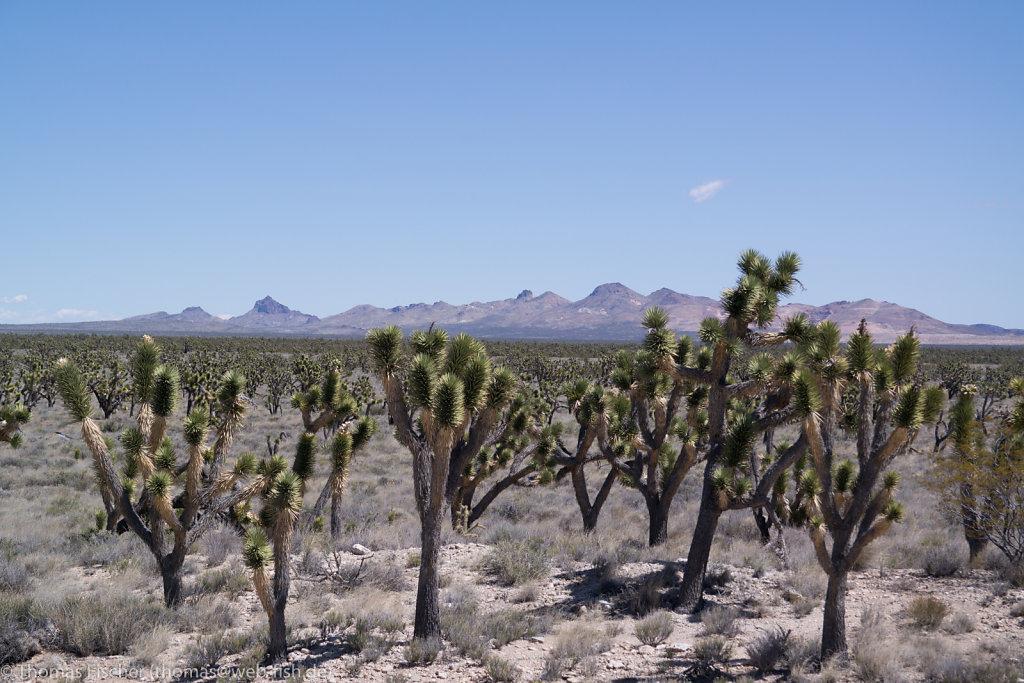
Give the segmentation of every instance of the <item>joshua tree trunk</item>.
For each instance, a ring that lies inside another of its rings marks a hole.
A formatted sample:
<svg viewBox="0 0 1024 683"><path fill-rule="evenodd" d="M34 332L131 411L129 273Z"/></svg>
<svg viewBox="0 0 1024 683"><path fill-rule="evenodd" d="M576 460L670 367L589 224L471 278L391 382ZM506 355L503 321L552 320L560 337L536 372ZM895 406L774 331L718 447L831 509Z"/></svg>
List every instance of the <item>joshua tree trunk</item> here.
<svg viewBox="0 0 1024 683"><path fill-rule="evenodd" d="M667 526L669 507L662 501L655 498L649 498L646 500L649 513L649 546L652 547L662 544L667 540Z"/></svg>
<svg viewBox="0 0 1024 683"><path fill-rule="evenodd" d="M716 498L713 491L705 491L702 497L696 525L687 558L682 585L677 601L677 607L692 613L700 609L703 601L703 584L709 557L721 511L715 502ZM705 477L704 489L714 488L709 477Z"/></svg>
<svg viewBox="0 0 1024 683"><path fill-rule="evenodd" d="M971 564L978 558L988 545L988 539L978 527L975 511L967 504L961 504L961 516L963 524L965 538L969 548L969 557ZM970 485L964 484L961 488L961 495L963 500L972 500L973 496Z"/></svg>
<svg viewBox="0 0 1024 683"><path fill-rule="evenodd" d="M337 496L332 496L331 501L331 510L330 533L332 541L336 542L340 539L344 523L342 516L341 498Z"/></svg>
<svg viewBox="0 0 1024 683"><path fill-rule="evenodd" d="M579 472L573 472L573 482L576 493L577 501L581 509L584 531L588 533L595 530L601 510L617 477L617 473L613 468L608 472L601 488L592 503L588 499L588 495L584 475L581 467Z"/></svg>
<svg viewBox="0 0 1024 683"><path fill-rule="evenodd" d="M845 599L847 584L847 572L836 572L829 575L824 611L821 654L824 658L847 650L845 619Z"/></svg>
<svg viewBox="0 0 1024 683"><path fill-rule="evenodd" d="M442 517L440 510L434 511L428 510L422 519L421 536L421 552L414 625L414 638L423 639L440 639L439 590L439 576L438 572L439 552Z"/></svg>
<svg viewBox="0 0 1024 683"><path fill-rule="evenodd" d="M169 609L180 605L184 597L182 579L182 569L185 557L184 552L173 552L160 558L158 562L163 582L163 588L165 604Z"/></svg>

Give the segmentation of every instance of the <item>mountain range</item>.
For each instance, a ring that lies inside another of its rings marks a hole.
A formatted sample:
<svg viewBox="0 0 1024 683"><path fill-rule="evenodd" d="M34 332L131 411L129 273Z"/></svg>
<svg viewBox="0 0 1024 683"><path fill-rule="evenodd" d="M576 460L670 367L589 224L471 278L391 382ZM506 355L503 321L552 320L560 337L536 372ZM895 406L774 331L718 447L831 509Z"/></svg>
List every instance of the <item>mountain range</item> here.
<svg viewBox="0 0 1024 683"><path fill-rule="evenodd" d="M189 307L178 313L157 312L113 321L19 325L0 325L0 332L143 333L166 335L265 336L291 335L360 338L372 327L395 323L407 332L434 325L491 339L637 341L644 334L640 324L642 311L657 304L669 313L671 327L682 332L694 332L705 317L723 315L718 300L685 294L664 288L645 296L619 283L606 283L595 288L589 296L574 302L548 291L536 296L529 290L524 290L516 297L501 300L454 305L442 301L431 304L419 303L388 308L360 305L338 314L323 318L293 310L268 296L256 302L249 312L225 319L211 315L200 307ZM957 345L1024 345L1024 331L983 324L967 325L945 323L916 310L887 302L864 299L857 301L837 301L819 307L796 303L779 307L779 321L802 311L813 322L828 319L835 321L847 335L855 329L863 317L876 341L888 343L914 325L923 343Z"/></svg>

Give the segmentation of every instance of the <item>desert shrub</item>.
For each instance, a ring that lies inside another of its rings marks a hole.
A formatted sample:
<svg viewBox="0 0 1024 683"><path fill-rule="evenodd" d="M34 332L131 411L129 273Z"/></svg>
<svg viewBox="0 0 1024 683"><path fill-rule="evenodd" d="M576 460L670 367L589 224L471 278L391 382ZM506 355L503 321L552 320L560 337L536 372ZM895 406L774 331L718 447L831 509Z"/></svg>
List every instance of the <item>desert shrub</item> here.
<svg viewBox="0 0 1024 683"><path fill-rule="evenodd" d="M229 603L220 598L214 599L207 596L201 596L196 599L189 599L174 612L174 619L179 629L186 632L212 633L218 631L223 631L234 626L236 618L234 610Z"/></svg>
<svg viewBox="0 0 1024 683"><path fill-rule="evenodd" d="M974 619L971 615L965 612L956 612L947 620L943 629L950 634L957 635L974 631L976 626Z"/></svg>
<svg viewBox="0 0 1024 683"><path fill-rule="evenodd" d="M655 646L663 642L672 634L674 627L672 613L665 611L658 611L650 614L636 623L635 628L635 636L645 645Z"/></svg>
<svg viewBox="0 0 1024 683"><path fill-rule="evenodd" d="M1011 607L1010 612L1010 616L1017 617L1024 617L1024 600L1023 600L1016 603Z"/></svg>
<svg viewBox="0 0 1024 683"><path fill-rule="evenodd" d="M661 570L643 577L639 584L630 586L628 590L624 592L618 601L624 608L641 617L661 608L663 604L663 592L667 586L672 585L675 577L675 571L670 567L666 567Z"/></svg>
<svg viewBox="0 0 1024 683"><path fill-rule="evenodd" d="M748 661L762 676L776 669L780 663L786 660L791 631L783 630L780 626L773 629L764 631L753 638L746 646Z"/></svg>
<svg viewBox="0 0 1024 683"><path fill-rule="evenodd" d="M512 601L515 603L523 603L534 602L540 597L540 588L535 584L531 583L521 587L512 597Z"/></svg>
<svg viewBox="0 0 1024 683"><path fill-rule="evenodd" d="M58 641L62 649L80 656L101 655L118 655L127 652L141 634L150 631L167 617L165 610L160 606L149 603L133 595L99 595L67 597L53 609L53 621L58 633Z"/></svg>
<svg viewBox="0 0 1024 683"><path fill-rule="evenodd" d="M496 579L500 585L514 586L541 579L547 574L546 557L542 539L532 538L526 541L511 540L499 542L484 559L483 566L485 571Z"/></svg>
<svg viewBox="0 0 1024 683"><path fill-rule="evenodd" d="M964 560L957 554L944 547L930 547L925 550L922 560L922 567L926 575L930 577L947 577L956 574L961 568Z"/></svg>
<svg viewBox="0 0 1024 683"><path fill-rule="evenodd" d="M374 586L382 590L392 592L400 592L405 590L407 586L403 568L394 563L388 562L367 563L360 577L360 585L367 585Z"/></svg>
<svg viewBox="0 0 1024 683"><path fill-rule="evenodd" d="M551 620L531 615L519 610L509 609L483 613L474 599L468 595L454 595L455 599L442 606L441 615L442 630L450 641L462 655L482 661L489 646L501 647L515 640L534 636L545 632L551 627Z"/></svg>
<svg viewBox="0 0 1024 683"><path fill-rule="evenodd" d="M1024 588L1024 562L1006 564L999 573L1002 579L1017 588Z"/></svg>
<svg viewBox="0 0 1024 683"><path fill-rule="evenodd" d="M436 659L442 648L442 642L438 639L423 639L415 638L403 649L403 656L406 663L411 666L430 664Z"/></svg>
<svg viewBox="0 0 1024 683"><path fill-rule="evenodd" d="M928 680L938 683L961 683L968 681L975 683L1016 683L1024 672L1011 662L1001 661L990 661L988 657L971 658L957 653L949 653L924 663L923 672Z"/></svg>
<svg viewBox="0 0 1024 683"><path fill-rule="evenodd" d="M29 581L28 571L23 563L5 555L0 553L0 591L22 592L28 587Z"/></svg>
<svg viewBox="0 0 1024 683"><path fill-rule="evenodd" d="M948 607L943 601L931 596L917 596L910 601L906 609L907 616L911 619L918 628L924 628L933 629L938 627L948 612Z"/></svg>
<svg viewBox="0 0 1024 683"><path fill-rule="evenodd" d="M690 652L690 657L693 662L693 670L697 675L705 674L728 662L732 654L732 646L725 638L719 635L712 635L697 640Z"/></svg>
<svg viewBox="0 0 1024 683"><path fill-rule="evenodd" d="M521 672L517 666L511 661L492 655L484 659L483 664L486 671L491 680L495 683L513 683L520 678Z"/></svg>
<svg viewBox="0 0 1024 683"><path fill-rule="evenodd" d="M892 648L873 642L868 646L861 645L856 648L853 659L854 669L861 680L885 682L901 680L900 672L902 668L902 651L898 648Z"/></svg>
<svg viewBox="0 0 1024 683"><path fill-rule="evenodd" d="M263 642L264 638L258 637L255 633L239 631L220 631L214 634L201 636L186 647L185 652L186 667L196 669L211 668L216 666L220 659L226 656L241 653L257 642Z"/></svg>
<svg viewBox="0 0 1024 683"><path fill-rule="evenodd" d="M593 677L587 673L596 663L596 657L612 647L612 633L608 628L591 621L581 621L567 624L563 627L546 659L542 675L543 680L556 680L562 676L563 670L567 667L576 667L584 676Z"/></svg>
<svg viewBox="0 0 1024 683"><path fill-rule="evenodd" d="M200 541L200 546L207 559L208 567L216 567L224 562L229 552L240 547L240 539L237 533L229 527L222 525L207 533Z"/></svg>
<svg viewBox="0 0 1024 683"><path fill-rule="evenodd" d="M169 625L162 623L156 626L149 632L136 640L131 649L132 661L136 666L153 667L159 663L159 657L170 645L174 632Z"/></svg>
<svg viewBox="0 0 1024 683"><path fill-rule="evenodd" d="M703 626L703 633L706 635L719 635L729 637L736 635L738 628L736 621L739 615L739 611L735 607L715 606L704 611L701 615L701 622Z"/></svg>
<svg viewBox="0 0 1024 683"><path fill-rule="evenodd" d="M725 586L733 580L733 575L729 566L712 564L707 568L703 583L704 590L712 594L717 594Z"/></svg>
<svg viewBox="0 0 1024 683"><path fill-rule="evenodd" d="M198 596L217 593L222 591L235 598L250 588L250 577L245 571L237 567L208 570L199 575L192 588L191 594Z"/></svg>
<svg viewBox="0 0 1024 683"><path fill-rule="evenodd" d="M807 638L793 637L788 639L785 655L785 659L788 666L791 670L799 669L809 665L817 661L820 653L820 642Z"/></svg>
<svg viewBox="0 0 1024 683"><path fill-rule="evenodd" d="M20 596L5 592L0 592L0 665L21 662L38 652L45 640L45 631L49 618L45 608L35 600L26 596Z"/></svg>

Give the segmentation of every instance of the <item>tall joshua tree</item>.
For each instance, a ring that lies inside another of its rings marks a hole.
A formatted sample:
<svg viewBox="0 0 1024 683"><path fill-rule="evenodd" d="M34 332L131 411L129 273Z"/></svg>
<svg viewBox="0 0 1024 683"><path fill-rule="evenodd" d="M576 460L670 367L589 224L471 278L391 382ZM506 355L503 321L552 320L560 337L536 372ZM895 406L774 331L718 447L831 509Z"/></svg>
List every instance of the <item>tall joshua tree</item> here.
<svg viewBox="0 0 1024 683"><path fill-rule="evenodd" d="M706 439L707 417L706 406L707 390L678 376L673 377L661 369L668 362L686 365L693 357L705 371L709 354L693 355L690 337L682 337L677 343L672 332L666 329L668 316L662 309L655 307L645 311L643 323L649 332L643 349L633 355L622 352L617 356L616 367L611 376L614 388L608 400L609 428L601 433L598 442L607 459L623 480L642 495L649 512L649 545L662 544L667 538L668 516L674 497L686 475L701 456L700 449Z"/></svg>
<svg viewBox="0 0 1024 683"><path fill-rule="evenodd" d="M515 393L517 382L512 373L504 369L493 369L482 343L464 334L449 340L447 333L438 329L414 332L408 340L414 356L403 369L403 334L397 326L372 329L367 336L373 361L383 385L387 407L394 422L396 438L413 454L414 495L421 524L421 556L413 637L420 639L440 638L438 563L440 536L445 511L450 509L461 476L485 446L499 442L511 427L506 409Z"/></svg>
<svg viewBox="0 0 1024 683"><path fill-rule="evenodd" d="M600 386L581 379L566 387L564 391L568 406L578 425L577 438L575 448L571 450L558 441L556 461L561 467L557 474L558 479L569 474L577 504L581 514L584 531L589 533L595 529L601 512L619 475L619 471L614 467L610 467L597 491L592 495L586 479L587 465L604 459L609 446L602 450L599 443L609 444L608 428L609 416L607 408L609 400L614 399L614 394L608 393Z"/></svg>
<svg viewBox="0 0 1024 683"><path fill-rule="evenodd" d="M799 316L785 322L782 333L756 331L774 321L780 297L792 293L800 263L798 256L786 251L773 262L754 250L746 250L739 257L740 276L735 287L724 290L721 300L726 319L708 318L702 322L698 335L711 356L705 367L680 356L672 335L661 316L648 316L649 331L643 346L656 360L659 370L676 380L706 387L707 424L702 443L704 466L701 500L678 601L680 607L691 612L701 607L703 582L718 520L724 511L767 504L777 477L789 467L806 446L806 441L797 441L754 481L752 450L758 436L794 418L789 399L789 382L796 367L794 355L784 356L776 365L769 356L756 355L747 368L747 379L738 378L732 364L739 349L764 347L802 338L806 332L807 318ZM745 409L730 420L730 405L743 404ZM692 358L701 360L699 352Z"/></svg>
<svg viewBox="0 0 1024 683"><path fill-rule="evenodd" d="M794 403L802 419L802 437L808 441L813 467L804 473L799 484L804 497L811 538L819 563L828 576L821 649L823 658L846 650L845 601L848 573L867 545L903 518L903 507L892 498L900 476L889 468L894 458L912 440L921 424L936 419L946 392L940 387L921 388L909 383L916 371L919 344L912 330L882 352L875 348L864 324L850 337L845 354L840 351L839 328L827 320L812 330L805 368L800 369L794 382ZM846 423L856 425L856 461L839 460L836 442L837 426L843 416L842 394L849 388L857 394Z"/></svg>
<svg viewBox="0 0 1024 683"><path fill-rule="evenodd" d="M226 372L216 395L217 424L213 446L206 444L211 428L207 412L196 409L186 417L182 426L188 451L186 463L179 464L169 440L165 439L168 421L175 409L179 391L177 371L159 362L160 349L147 335L137 348L132 360L135 395L140 408L136 427L127 428L120 437L125 456L123 469L119 473L100 430L93 417L87 382L77 365L64 359L58 362L57 380L63 402L74 420L81 423L82 438L91 452L99 476L101 493L155 557L163 580L164 599L167 606L175 606L183 600L182 568L187 552L218 519L219 514L249 499L256 491L254 484L240 485L256 465L255 457L247 453L239 457L231 470L221 473L245 409L244 380L238 373Z"/></svg>
<svg viewBox="0 0 1024 683"><path fill-rule="evenodd" d="M341 498L344 487L348 464L353 451L361 449L375 433L377 426L376 419L358 416L359 407L357 402L343 387L340 374L335 371L327 372L319 386L312 386L309 391L296 393L292 399L292 405L300 411L305 433L300 439L295 462L295 470L304 481L311 475L316 447L316 432L329 428L336 429L331 449L331 473L309 515L310 521L321 516L329 501L331 505L330 531L332 539L338 540L343 528L341 516Z"/></svg>
<svg viewBox="0 0 1024 683"><path fill-rule="evenodd" d="M273 662L284 656L287 647L285 613L290 586L290 553L295 527L303 508L303 497L307 480L311 476L317 447L315 435L307 432L299 437L294 459L290 468L283 457L275 455L259 464L253 487L262 499L263 505L255 522L246 530L243 548L243 561L252 572L255 590L269 621L268 659ZM347 431L338 430L330 442L331 473L324 490L339 501L345 486L354 450L361 448L369 437L360 441ZM273 566L272 578L267 572Z"/></svg>
<svg viewBox="0 0 1024 683"><path fill-rule="evenodd" d="M19 448L23 440L20 430L21 426L29 421L31 416L29 409L23 406L4 406L0 411L0 443L7 443L13 448Z"/></svg>

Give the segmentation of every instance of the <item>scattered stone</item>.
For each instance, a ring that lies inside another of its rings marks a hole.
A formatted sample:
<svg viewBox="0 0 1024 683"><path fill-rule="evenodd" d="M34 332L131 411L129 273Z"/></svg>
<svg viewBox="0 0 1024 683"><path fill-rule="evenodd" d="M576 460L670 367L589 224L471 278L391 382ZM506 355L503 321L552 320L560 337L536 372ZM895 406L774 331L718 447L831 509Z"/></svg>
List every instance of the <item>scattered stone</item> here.
<svg viewBox="0 0 1024 683"><path fill-rule="evenodd" d="M611 669L622 669L626 667L625 663L620 660L612 659L607 662L606 668Z"/></svg>
<svg viewBox="0 0 1024 683"><path fill-rule="evenodd" d="M357 543L352 546L352 550L353 554L364 556L373 554L369 548Z"/></svg>
<svg viewBox="0 0 1024 683"><path fill-rule="evenodd" d="M530 639L531 642L538 643L544 643L545 641L544 637L540 636L532 636Z"/></svg>

